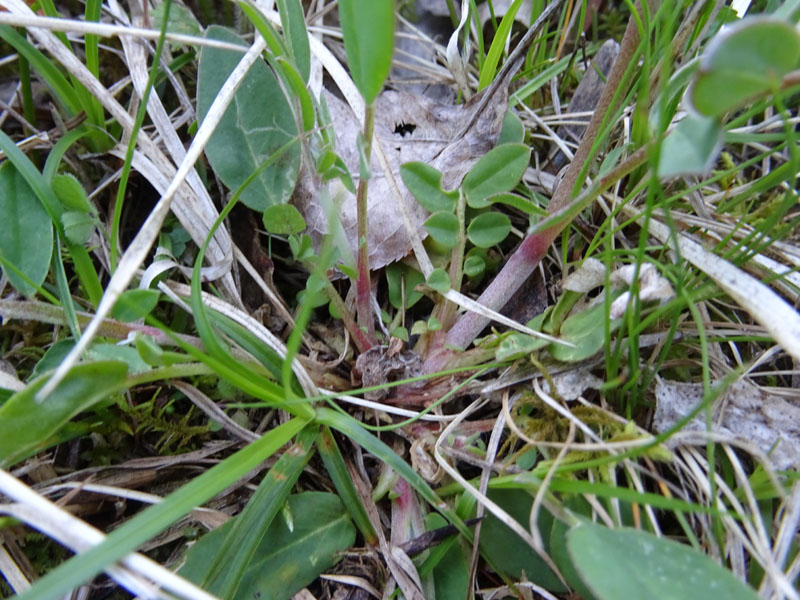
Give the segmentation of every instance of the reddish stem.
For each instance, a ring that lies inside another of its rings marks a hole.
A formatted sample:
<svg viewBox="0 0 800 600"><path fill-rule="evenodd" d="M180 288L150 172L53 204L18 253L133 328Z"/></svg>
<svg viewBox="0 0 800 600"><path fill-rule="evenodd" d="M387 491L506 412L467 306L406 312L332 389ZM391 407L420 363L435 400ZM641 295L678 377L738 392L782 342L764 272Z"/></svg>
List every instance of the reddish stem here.
<svg viewBox="0 0 800 600"><path fill-rule="evenodd" d="M374 345L376 338L371 306L371 285L369 261L368 229L367 214L367 202L368 180L367 173L362 172L357 189L357 220L358 254L357 260L358 276L356 283L356 301L358 326L366 330L366 337L370 345ZM365 109L364 132L364 158L367 172L370 164L374 124L374 105L367 105ZM366 169L362 167L362 171Z"/></svg>

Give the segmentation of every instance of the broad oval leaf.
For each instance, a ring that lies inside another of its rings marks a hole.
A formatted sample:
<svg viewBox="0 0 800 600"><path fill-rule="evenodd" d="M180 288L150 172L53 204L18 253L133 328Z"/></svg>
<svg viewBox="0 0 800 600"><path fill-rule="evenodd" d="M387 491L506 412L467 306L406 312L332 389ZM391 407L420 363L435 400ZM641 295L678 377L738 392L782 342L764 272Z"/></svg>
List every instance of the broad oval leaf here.
<svg viewBox="0 0 800 600"><path fill-rule="evenodd" d="M607 317L604 304L599 304L593 307L569 316L561 325L560 332L562 339L573 344L572 346L554 343L550 344L549 349L553 358L560 361L571 362L584 360L592 356L601 350L605 342L605 329L604 322ZM611 320L610 327L611 332L617 330L621 319Z"/></svg>
<svg viewBox="0 0 800 600"><path fill-rule="evenodd" d="M88 213L94 213L95 211L86 194L82 186L75 176L71 174L57 174L52 177L51 186L53 191L58 199L64 206L67 210L78 211Z"/></svg>
<svg viewBox="0 0 800 600"><path fill-rule="evenodd" d="M287 235L301 233L306 227L306 223L299 211L291 204L274 205L267 208L263 214L263 223L267 231L272 234L279 235Z"/></svg>
<svg viewBox="0 0 800 600"><path fill-rule="evenodd" d="M419 271L401 263L394 263L387 266L385 271L388 287L388 294L389 300L394 308L400 310L402 307L404 296L406 309L411 308L423 297L422 293L416 290L416 286L424 282L425 278Z"/></svg>
<svg viewBox="0 0 800 600"><path fill-rule="evenodd" d="M495 567L501 570L502 574L517 580L523 577L553 592L566 592L566 588L556 575L544 561L529 545L493 514L489 512L483 522L479 544L481 554L491 560ZM529 524L533 496L525 491L517 489L490 489L487 495L519 523ZM537 525L542 534L548 532L552 529L553 517L547 510L540 510ZM546 552L550 541L545 537L544 542Z"/></svg>
<svg viewBox="0 0 800 600"><path fill-rule="evenodd" d="M511 229L511 223L508 217L504 214L497 212L487 212L479 215L470 222L467 231L467 235L470 241L476 246L482 248L489 248L503 241L507 236Z"/></svg>
<svg viewBox="0 0 800 600"><path fill-rule="evenodd" d="M661 600L705 600L709 598L724 598L728 600L754 600L758 597L754 590L742 583L730 572L705 555L686 545L656 536L644 531L630 528L612 529L590 522L584 522L571 529L567 536L567 548L581 577L598 600L616 600L622 598L657 598Z"/></svg>
<svg viewBox="0 0 800 600"><path fill-rule="evenodd" d="M476 163L465 177L463 183L463 189L469 206L473 208L482 208L489 205L488 198L496 194L509 191L517 185L529 164L530 156L530 149L523 144L503 144L491 150Z"/></svg>
<svg viewBox="0 0 800 600"><path fill-rule="evenodd" d="M355 530L339 498L334 494L319 492L307 492L289 497L287 504L292 526L290 530L286 517L279 516L272 521L240 583L233 600L259 598L263 600L278 600L288 598L308 584L338 561L338 553L350 547L355 540ZM193 581L201 581L233 523L229 522L202 537L189 551L186 564L181 570L181 575Z"/></svg>
<svg viewBox="0 0 800 600"><path fill-rule="evenodd" d="M463 269L465 275L470 278L474 278L483 274L486 268L485 260L480 255L472 255L465 258Z"/></svg>
<svg viewBox="0 0 800 600"><path fill-rule="evenodd" d="M700 113L710 116L719 116L742 105L750 100L778 89L784 76L796 68L800 59L800 35L795 28L787 22L767 17L759 17L744 20L718 35L707 47L690 94L692 104Z"/></svg>
<svg viewBox="0 0 800 600"><path fill-rule="evenodd" d="M428 218L424 224L426 229L433 239L447 248L451 248L455 247L458 241L459 222L456 216L451 212L440 211L435 213Z"/></svg>
<svg viewBox="0 0 800 600"><path fill-rule="evenodd" d="M95 219L88 213L81 211L66 211L61 214L61 220L65 235L69 242L74 244L83 245L88 241L95 226Z"/></svg>
<svg viewBox="0 0 800 600"><path fill-rule="evenodd" d="M690 114L680 122L670 134L664 139L659 157L658 176L663 178L681 175L702 175L709 172L720 151L722 140L723 129L718 119L700 115Z"/></svg>
<svg viewBox="0 0 800 600"><path fill-rule="evenodd" d="M48 273L53 247L53 232L52 223L42 204L22 175L10 161L6 161L0 168L0 248L0 256L12 265L36 285L41 285ZM9 281L19 292L27 296L35 295L36 289L14 270L3 268Z"/></svg>
<svg viewBox="0 0 800 600"><path fill-rule="evenodd" d="M225 185L232 190L237 190L251 174L277 151L298 135L297 128L293 113L277 79L263 61L258 60L250 69L205 149L209 162ZM285 203L295 188L300 166L300 145L295 143L280 155L275 162L261 171L242 193L241 200L250 208L262 210L271 205ZM242 57L242 53L205 46L200 53L198 73L198 119L202 121L224 82ZM242 43L235 34L220 26L210 26L205 37L233 43Z"/></svg>
<svg viewBox="0 0 800 600"><path fill-rule="evenodd" d="M442 173L435 168L423 162L410 162L400 166L400 173L404 183L417 201L427 210L432 213L440 211L454 212L458 191L445 192L441 185Z"/></svg>
<svg viewBox="0 0 800 600"><path fill-rule="evenodd" d="M112 316L116 319L125 322L131 322L143 318L151 312L157 305L160 295L157 289L134 289L123 292L112 309Z"/></svg>
<svg viewBox="0 0 800 600"><path fill-rule="evenodd" d="M394 0L339 0L339 14L350 71L354 82L367 105L372 104L382 88L391 66L394 42Z"/></svg>
<svg viewBox="0 0 800 600"><path fill-rule="evenodd" d="M40 403L36 403L35 396L49 376L39 377L24 389L12 396L0 409L0 467L6 468L25 458L46 445L48 439L54 434L69 420L123 386L128 368L124 363L113 361L104 361L78 365L70 370L56 390Z"/></svg>
<svg viewBox="0 0 800 600"><path fill-rule="evenodd" d="M446 294L451 288L451 282L448 274L443 268L436 268L431 273L426 282L428 286L441 294Z"/></svg>

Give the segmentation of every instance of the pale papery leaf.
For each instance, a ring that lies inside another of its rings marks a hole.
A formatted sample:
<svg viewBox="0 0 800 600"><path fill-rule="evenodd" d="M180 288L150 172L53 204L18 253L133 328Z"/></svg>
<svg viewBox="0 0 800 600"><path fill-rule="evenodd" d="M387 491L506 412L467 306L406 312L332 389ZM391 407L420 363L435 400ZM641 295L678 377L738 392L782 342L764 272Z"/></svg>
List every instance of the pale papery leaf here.
<svg viewBox="0 0 800 600"><path fill-rule="evenodd" d="M768 393L743 379L734 383L712 407L712 431L749 441L770 457L775 468L781 470L800 468L800 409L780 396ZM700 404L704 395L703 383L686 383L659 379L655 388L657 403L653 424L654 430L660 433L668 430ZM702 412L684 427L682 431L706 431L705 413ZM666 445L671 448L678 443L667 440Z"/></svg>
<svg viewBox="0 0 800 600"><path fill-rule="evenodd" d="M375 134L385 149L392 172L398 181L400 166L406 162L419 161L429 164L442 172L443 189L455 189L476 161L492 148L498 136L507 108L507 89L498 89L485 108L476 116L475 110L481 95L462 106L440 104L423 97L395 91L385 91L376 100ZM412 247L387 180L377 160L373 158L368 197L368 238L371 268L377 269L406 257ZM328 230L328 219L320 198L321 185L316 174L306 164L302 171L293 201L305 218L309 232L317 247ZM328 106L336 136L336 149L353 175L359 173L356 140L360 128L359 121L349 106L325 90L324 98ZM338 214L353 256L357 253L357 221L355 196L337 182L331 185L331 196L336 200L343 198ZM411 207L412 224L423 238L427 235L422 225L429 214L403 189L405 202ZM474 117L473 125L465 135L458 136L463 124Z"/></svg>

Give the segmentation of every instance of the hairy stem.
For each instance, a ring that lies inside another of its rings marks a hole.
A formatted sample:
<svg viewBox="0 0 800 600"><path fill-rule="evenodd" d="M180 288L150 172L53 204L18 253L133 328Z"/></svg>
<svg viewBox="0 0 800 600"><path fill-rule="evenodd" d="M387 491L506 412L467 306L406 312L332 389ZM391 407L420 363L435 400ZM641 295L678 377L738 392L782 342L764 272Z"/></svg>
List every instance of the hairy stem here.
<svg viewBox="0 0 800 600"><path fill-rule="evenodd" d="M366 330L366 336L371 346L375 343L375 336L374 321L371 308L371 288L369 258L367 211L367 201L368 183L374 124L375 109L373 104L365 106L363 163L361 170L357 192L357 218L358 256L357 260L358 276L356 283L356 300L358 325Z"/></svg>

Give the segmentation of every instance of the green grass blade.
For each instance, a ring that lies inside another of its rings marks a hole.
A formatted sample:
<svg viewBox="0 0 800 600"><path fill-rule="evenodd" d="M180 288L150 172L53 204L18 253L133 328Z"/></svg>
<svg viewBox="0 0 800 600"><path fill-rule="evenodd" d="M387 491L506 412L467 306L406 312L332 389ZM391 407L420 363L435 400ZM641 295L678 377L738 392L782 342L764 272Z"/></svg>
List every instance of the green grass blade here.
<svg viewBox="0 0 800 600"><path fill-rule="evenodd" d="M302 6L298 0L276 0L283 27L284 37L288 43L288 49L293 63L300 76L307 83L310 76L310 48Z"/></svg>
<svg viewBox="0 0 800 600"><path fill-rule="evenodd" d="M330 427L339 431L393 469L402 477L433 507L444 515L469 541L473 538L471 533L458 515L452 510L447 505L418 473L386 444L368 432L353 418L321 406L317 411L317 422Z"/></svg>
<svg viewBox="0 0 800 600"><path fill-rule="evenodd" d="M324 426L317 442L317 448L328 472L345 507L367 543L373 545L377 543L377 536L353 483L352 479L336 442L329 428Z"/></svg>
<svg viewBox="0 0 800 600"><path fill-rule="evenodd" d="M30 64L41 76L53 93L56 100L65 107L72 117L83 110L80 98L70 83L46 56L32 45L22 36L9 26L0 24L0 36L15 49L18 53L26 58Z"/></svg>
<svg viewBox="0 0 800 600"><path fill-rule="evenodd" d="M73 588L87 581L99 573L108 565L122 558L187 514L242 477L273 454L306 426L307 420L295 418L290 421L271 430L258 440L237 452L168 496L161 503L150 506L108 535L104 542L84 553L74 557L48 573L31 588L20 596L20 600L49 600L60 597Z"/></svg>
<svg viewBox="0 0 800 600"><path fill-rule="evenodd" d="M303 469L313 455L314 445L319 429L316 425L310 424L299 433L293 446L285 451L261 482L244 509L235 519L232 527L216 556L202 584L203 588L221 598L233 598L245 572L275 516L283 506Z"/></svg>
<svg viewBox="0 0 800 600"><path fill-rule="evenodd" d="M62 385L41 404L37 404L34 397L50 376L43 375L7 400L0 409L0 467L6 468L39 450L41 445L61 428L67 422L79 413L86 410L110 394L125 387L126 364L114 361L101 361L78 365L67 374Z"/></svg>
<svg viewBox="0 0 800 600"><path fill-rule="evenodd" d="M522 0L515 0L512 5L508 8L495 34L494 38L481 68L478 90L480 91L491 83L494 78L499 60L507 42L518 10L522 3Z"/></svg>
<svg viewBox="0 0 800 600"><path fill-rule="evenodd" d="M65 314L70 332L73 338L78 339L81 334L80 327L78 323L74 304L72 301L71 295L64 265L61 259L61 249L60 240L56 237L52 260L52 267L55 273L57 287L62 306L64 307Z"/></svg>

